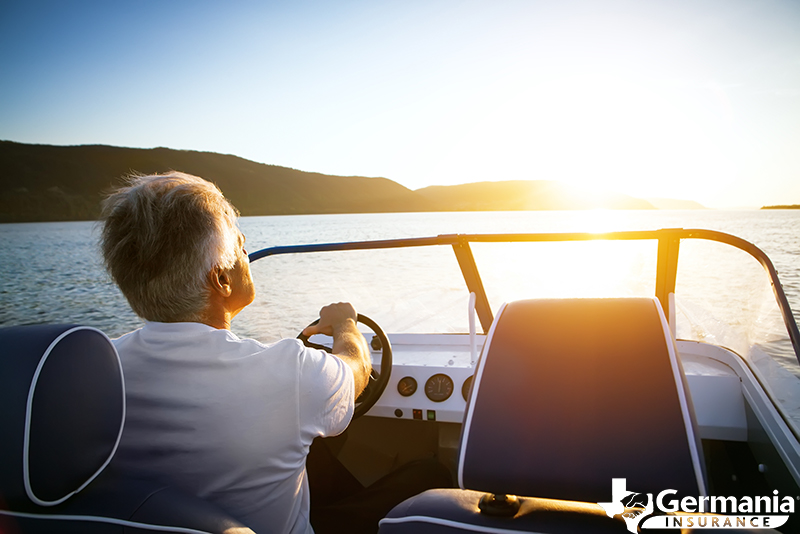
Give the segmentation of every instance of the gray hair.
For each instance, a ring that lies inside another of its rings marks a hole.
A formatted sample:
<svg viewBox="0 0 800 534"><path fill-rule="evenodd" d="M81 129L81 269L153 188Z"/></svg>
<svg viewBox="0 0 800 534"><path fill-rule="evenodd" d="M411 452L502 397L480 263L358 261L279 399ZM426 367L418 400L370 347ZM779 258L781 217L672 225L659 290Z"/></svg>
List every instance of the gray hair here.
<svg viewBox="0 0 800 534"><path fill-rule="evenodd" d="M177 172L161 175L127 177L128 184L111 193L102 205L102 227L101 246L106 268L128 301L135 313L146 320L165 322L197 321L207 306L210 288L207 275L216 266L226 269L232 268L237 260L238 231L237 224L238 212L215 185L199 177Z"/></svg>

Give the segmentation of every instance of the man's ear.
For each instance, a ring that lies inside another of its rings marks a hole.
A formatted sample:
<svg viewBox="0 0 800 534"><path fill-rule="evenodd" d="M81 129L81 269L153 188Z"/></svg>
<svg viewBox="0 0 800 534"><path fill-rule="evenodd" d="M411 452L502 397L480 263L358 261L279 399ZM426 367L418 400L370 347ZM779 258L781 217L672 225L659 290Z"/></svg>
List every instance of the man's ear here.
<svg viewBox="0 0 800 534"><path fill-rule="evenodd" d="M212 291L223 297L229 297L232 292L232 288L231 279L227 271L216 265L209 273L209 280Z"/></svg>

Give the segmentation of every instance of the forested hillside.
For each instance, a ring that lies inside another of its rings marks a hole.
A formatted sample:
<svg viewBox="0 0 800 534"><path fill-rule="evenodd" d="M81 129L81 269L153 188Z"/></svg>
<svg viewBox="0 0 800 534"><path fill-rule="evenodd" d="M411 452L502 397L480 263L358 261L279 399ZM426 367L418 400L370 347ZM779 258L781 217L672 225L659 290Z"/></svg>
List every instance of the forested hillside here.
<svg viewBox="0 0 800 534"><path fill-rule="evenodd" d="M0 222L27 221L80 220L97 218L101 200L108 190L122 182L122 177L133 172L148 174L178 170L200 176L216 183L243 215L414 211L431 209L430 205L411 190L385 178L348 177L332 176L253 162L234 156L203 152L173 150L165 148L137 149L102 146L69 146L28 145L0 140Z"/></svg>
<svg viewBox="0 0 800 534"><path fill-rule="evenodd" d="M568 210L577 209L652 209L656 207L685 208L687 202L659 199L659 205L619 193L576 190L556 181L542 180L502 181L502 177L486 177L490 181L448 186L433 186L413 191L389 179L352 176L332 176L254 162L231 155L163 148L139 149L97 145L65 146L33 145L0 140L0 222L83 220L97 219L102 198L131 173L151 174L177 170L200 176L216 183L244 216L256 215L437 211Z"/></svg>

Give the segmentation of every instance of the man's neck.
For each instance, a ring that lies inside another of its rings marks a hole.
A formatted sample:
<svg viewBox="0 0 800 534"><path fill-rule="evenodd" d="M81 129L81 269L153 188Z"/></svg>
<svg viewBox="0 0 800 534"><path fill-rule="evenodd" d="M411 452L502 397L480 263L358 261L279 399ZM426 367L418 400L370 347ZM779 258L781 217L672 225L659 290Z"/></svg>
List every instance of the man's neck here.
<svg viewBox="0 0 800 534"><path fill-rule="evenodd" d="M212 306L201 315L199 322L217 329L223 329L230 330L230 327L233 316L229 311Z"/></svg>

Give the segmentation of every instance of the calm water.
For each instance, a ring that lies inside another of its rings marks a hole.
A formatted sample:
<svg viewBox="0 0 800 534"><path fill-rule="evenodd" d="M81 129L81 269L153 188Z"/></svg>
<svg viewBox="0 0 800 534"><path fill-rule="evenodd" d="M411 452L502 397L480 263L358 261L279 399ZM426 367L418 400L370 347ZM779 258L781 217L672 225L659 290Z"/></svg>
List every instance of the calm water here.
<svg viewBox="0 0 800 534"><path fill-rule="evenodd" d="M233 322L238 334L268 341L293 335L314 318L319 307L331 301L347 300L391 331L466 331L467 319L467 294L451 250L447 246L415 250L317 254L264 259L252 264L258 292L255 302ZM549 232L639 230L676 227L713 229L731 233L755 243L774 260L796 317L800 308L800 211L626 211L379 214L249 217L240 220L250 251L276 245L427 236L452 233ZM95 222L0 224L0 266L5 275L0 286L0 326L45 322L79 323L97 327L115 337L142 325L105 274L98 255ZM476 245L474 251L494 308L505 299L523 296L554 296L654 294L655 242L603 249L599 243L585 243L573 252L550 243L511 254L494 245ZM757 324L774 334L775 324L765 324L764 288L760 266L726 251L694 252L691 245L681 248L681 259L693 276L679 273L678 292L688 295L680 304L685 335L695 317L729 312L731 308L755 308L733 322ZM753 263L742 271L735 263Z"/></svg>

